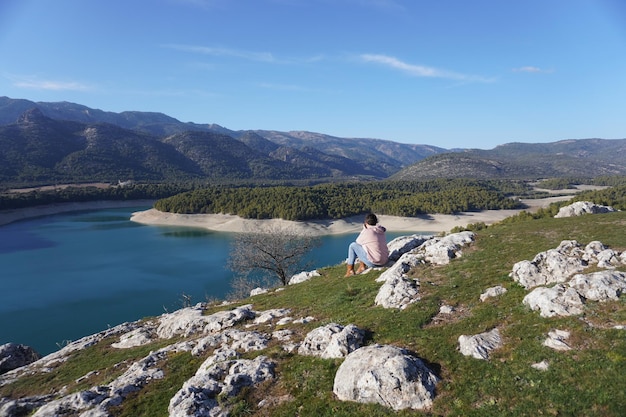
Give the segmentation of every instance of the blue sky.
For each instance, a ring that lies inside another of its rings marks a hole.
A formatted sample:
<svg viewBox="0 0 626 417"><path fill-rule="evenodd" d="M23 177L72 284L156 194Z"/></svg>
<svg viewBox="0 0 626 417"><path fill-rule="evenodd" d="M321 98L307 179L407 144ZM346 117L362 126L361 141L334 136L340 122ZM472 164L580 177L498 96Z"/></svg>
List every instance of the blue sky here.
<svg viewBox="0 0 626 417"><path fill-rule="evenodd" d="M533 143L585 138L626 139L626 2L617 0L190 0L1 0L0 5L0 95L37 101L69 101L108 111L139 110L161 112L186 122L215 123L231 129L305 130L343 137L366 137L452 148L490 148L509 142Z"/></svg>

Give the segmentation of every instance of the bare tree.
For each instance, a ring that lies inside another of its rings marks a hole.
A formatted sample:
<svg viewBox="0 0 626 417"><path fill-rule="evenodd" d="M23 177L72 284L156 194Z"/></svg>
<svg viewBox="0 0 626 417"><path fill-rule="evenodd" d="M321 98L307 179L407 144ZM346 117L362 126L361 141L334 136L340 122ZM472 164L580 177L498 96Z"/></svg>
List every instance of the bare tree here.
<svg viewBox="0 0 626 417"><path fill-rule="evenodd" d="M261 276L277 278L283 286L288 284L290 277L294 274L302 271L305 267L305 257L312 249L320 244L320 239L315 236L295 231L288 227L275 224L254 232L246 231L236 235L231 245L231 249L227 265L236 275L247 277L254 272L258 272Z"/></svg>

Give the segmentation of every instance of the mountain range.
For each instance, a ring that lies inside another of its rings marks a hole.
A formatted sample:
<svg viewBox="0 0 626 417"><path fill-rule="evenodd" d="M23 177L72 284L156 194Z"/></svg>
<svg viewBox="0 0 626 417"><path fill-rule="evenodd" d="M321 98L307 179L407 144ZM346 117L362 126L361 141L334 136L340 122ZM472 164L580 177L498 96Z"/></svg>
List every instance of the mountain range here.
<svg viewBox="0 0 626 417"><path fill-rule="evenodd" d="M104 111L69 102L37 102L0 96L0 183L15 185L30 185L52 183L127 180L161 182L173 181L206 180L221 182L244 181L327 181L353 179L494 178L587 177L626 174L625 150L626 140L580 139L541 144L509 143L490 150L468 149L447 149L428 145L399 143L389 140L365 138L342 138L313 132L295 131L288 132L261 130L233 131L219 125L183 122L161 113L132 111L117 113Z"/></svg>

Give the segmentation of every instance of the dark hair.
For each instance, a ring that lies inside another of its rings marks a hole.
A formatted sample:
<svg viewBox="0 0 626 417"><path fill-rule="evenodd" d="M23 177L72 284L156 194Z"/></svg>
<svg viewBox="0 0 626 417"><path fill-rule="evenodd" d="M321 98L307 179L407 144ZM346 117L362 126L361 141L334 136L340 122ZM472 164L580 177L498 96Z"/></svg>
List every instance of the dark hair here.
<svg viewBox="0 0 626 417"><path fill-rule="evenodd" d="M365 222L366 224L374 226L375 225L378 223L378 220L376 215L372 213L368 213L365 218Z"/></svg>

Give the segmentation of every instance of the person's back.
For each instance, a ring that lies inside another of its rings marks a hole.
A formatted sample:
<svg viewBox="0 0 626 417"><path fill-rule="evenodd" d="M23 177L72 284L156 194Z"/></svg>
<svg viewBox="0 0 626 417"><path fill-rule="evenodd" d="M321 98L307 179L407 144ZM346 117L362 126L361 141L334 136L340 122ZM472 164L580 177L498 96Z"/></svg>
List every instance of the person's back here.
<svg viewBox="0 0 626 417"><path fill-rule="evenodd" d="M380 266L385 265L388 261L389 253L385 237L386 228L378 224L377 216L370 212L365 218L363 228L360 233L355 242L351 243L348 250L347 267L346 277L350 276L355 274L354 268L354 264L357 258L360 260L361 264L356 272L358 274L364 271L368 267Z"/></svg>

